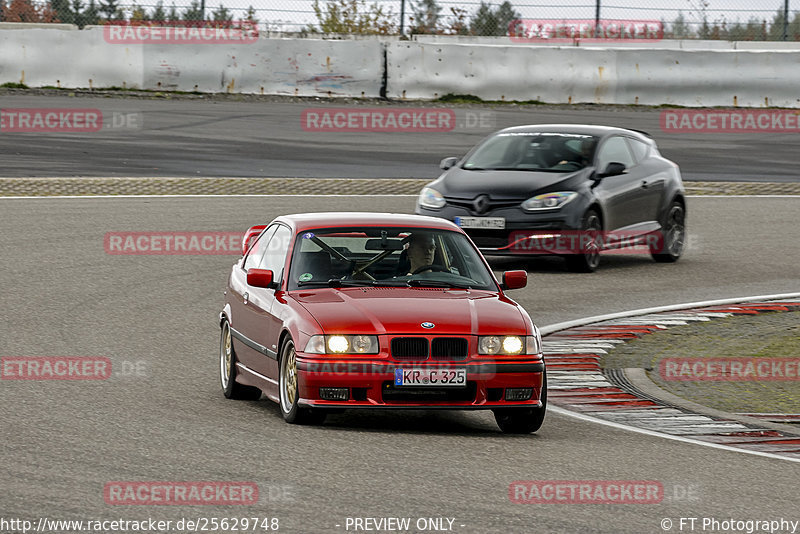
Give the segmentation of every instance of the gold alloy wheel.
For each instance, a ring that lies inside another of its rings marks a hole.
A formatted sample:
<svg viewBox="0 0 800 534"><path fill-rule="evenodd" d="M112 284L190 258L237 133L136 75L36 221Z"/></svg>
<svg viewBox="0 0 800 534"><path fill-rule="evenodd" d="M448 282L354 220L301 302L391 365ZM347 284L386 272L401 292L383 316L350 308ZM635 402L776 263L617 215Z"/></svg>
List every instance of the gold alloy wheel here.
<svg viewBox="0 0 800 534"><path fill-rule="evenodd" d="M220 365L220 376L223 389L227 389L229 381L231 376L233 360L232 355L232 344L230 328L226 322L223 327L221 344Z"/></svg>
<svg viewBox="0 0 800 534"><path fill-rule="evenodd" d="M287 412L291 411L295 403L297 395L297 372L294 346L290 344L284 357L285 360L283 364L282 380L283 384L281 392L281 400L284 411Z"/></svg>

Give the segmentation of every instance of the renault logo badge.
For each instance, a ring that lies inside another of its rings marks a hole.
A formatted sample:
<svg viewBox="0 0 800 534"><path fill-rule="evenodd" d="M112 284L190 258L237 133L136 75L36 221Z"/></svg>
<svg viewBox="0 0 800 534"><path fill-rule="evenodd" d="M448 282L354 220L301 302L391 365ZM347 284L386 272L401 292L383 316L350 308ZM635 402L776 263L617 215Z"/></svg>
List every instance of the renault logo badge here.
<svg viewBox="0 0 800 534"><path fill-rule="evenodd" d="M482 214L486 212L489 206L490 202L488 195L483 194L485 195L481 195L474 199L473 206L475 213Z"/></svg>

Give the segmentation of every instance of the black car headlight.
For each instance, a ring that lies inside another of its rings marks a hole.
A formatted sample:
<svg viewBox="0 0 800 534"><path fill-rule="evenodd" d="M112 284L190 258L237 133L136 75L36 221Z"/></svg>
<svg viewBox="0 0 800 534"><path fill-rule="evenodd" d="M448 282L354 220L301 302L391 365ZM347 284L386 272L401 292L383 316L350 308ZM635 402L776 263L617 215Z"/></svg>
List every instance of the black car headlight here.
<svg viewBox="0 0 800 534"><path fill-rule="evenodd" d="M438 209L445 206L446 202L441 193L430 187L424 187L421 191L418 200L418 202L421 207L432 209Z"/></svg>
<svg viewBox="0 0 800 534"><path fill-rule="evenodd" d="M528 199L521 204L522 208L527 211L533 211L559 209L576 197L579 193L575 192L552 192L550 193L541 194Z"/></svg>
<svg viewBox="0 0 800 534"><path fill-rule="evenodd" d="M379 354L379 348L378 337L373 335L338 335L316 335L311 337L306 345L304 352L311 354Z"/></svg>

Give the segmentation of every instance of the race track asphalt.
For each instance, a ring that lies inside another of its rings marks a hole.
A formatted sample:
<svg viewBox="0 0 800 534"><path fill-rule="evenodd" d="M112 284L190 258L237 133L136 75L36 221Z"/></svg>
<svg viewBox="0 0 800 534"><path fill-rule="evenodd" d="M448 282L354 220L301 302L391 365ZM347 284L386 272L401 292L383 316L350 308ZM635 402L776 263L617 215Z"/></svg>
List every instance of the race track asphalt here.
<svg viewBox="0 0 800 534"><path fill-rule="evenodd" d="M351 412L330 417L325 426L306 428L285 424L271 401L243 402L224 400L217 380L218 314L227 272L235 256L121 256L105 254L102 238L107 231L239 231L283 213L333 210L412 211L413 197L273 197L251 198L0 199L0 283L4 316L0 346L1 356L108 356L118 370L134 362L142 374L114 375L106 381L0 381L3 453L0 457L0 509L3 518L100 519L178 519L184 517L279 517L282 532L312 533L345 532L346 517L450 517L457 533L513 532L662 533L661 519L671 518L676 533L680 517L750 520L800 520L797 505L798 464L665 440L549 414L541 431L531 436L502 436L488 412ZM566 273L560 260L491 260L495 270L527 268L530 285L512 293L540 325L622 310L716 298L798 291L800 256L795 232L800 198L713 198L689 198L690 249L676 265L655 264L646 256L606 257L595 275ZM263 502L254 506L123 506L104 504L103 487L108 481L253 481L260 485ZM509 483L519 480L645 480L662 482L666 496L661 504L515 504L509 501ZM203 134L141 140L138 146L153 148L125 172L146 173L146 161L171 174L202 151ZM83 144L68 144L37 161L36 174L105 173L114 166L111 151L118 140L108 139L82 165L59 157ZM311 155L320 144L348 145L348 140L312 141L309 148L285 140L286 160L303 167L302 150ZM253 140L238 170L251 174L249 163L260 158L256 147L277 143L278 132L271 132L272 141ZM30 168L23 157L8 157L2 172L17 175ZM429 146L417 138L416 145L434 160L450 146ZM207 156L228 164L236 159L216 145ZM371 151L349 148L354 164ZM16 140L11 148L21 153L34 149ZM189 102L183 119L167 118L188 125ZM389 168L407 168L400 157ZM206 124L218 125L213 111ZM6 153L11 141L0 135ZM242 130L231 144L247 137Z"/></svg>
<svg viewBox="0 0 800 534"><path fill-rule="evenodd" d="M449 132L413 133L331 132L304 131L301 125L302 111L344 106L337 100L306 99L301 101L274 99L233 101L229 98L135 99L77 96L38 96L0 92L0 108L88 108L101 110L110 127L91 133L0 133L0 153L5 154L0 177L57 176L195 176L266 177L389 178L436 178L439 161L446 156L461 155L490 132L503 127L533 123L591 123L645 130L654 136L663 155L681 165L685 181L760 181L797 182L797 134L763 132L746 134L666 133L660 128L661 109L618 106L474 106L438 104L434 106L455 109L455 128ZM375 107L418 107L431 104L366 101L347 105L358 110Z"/></svg>

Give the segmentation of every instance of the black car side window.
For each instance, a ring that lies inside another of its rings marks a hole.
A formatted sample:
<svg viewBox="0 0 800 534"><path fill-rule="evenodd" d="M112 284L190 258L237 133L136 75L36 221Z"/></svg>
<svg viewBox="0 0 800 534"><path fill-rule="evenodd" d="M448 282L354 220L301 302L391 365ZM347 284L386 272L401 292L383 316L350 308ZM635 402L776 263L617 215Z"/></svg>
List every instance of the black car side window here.
<svg viewBox="0 0 800 534"><path fill-rule="evenodd" d="M265 252L257 268L264 269L273 271L274 280L280 280L291 238L291 232L286 226L279 226L272 237L267 244Z"/></svg>
<svg viewBox="0 0 800 534"><path fill-rule="evenodd" d="M605 170L609 163L615 162L624 164L627 169L635 165L635 161L624 138L616 136L608 139L601 145L597 158L597 167L600 172Z"/></svg>
<svg viewBox="0 0 800 534"><path fill-rule="evenodd" d="M639 163L646 158L649 154L650 146L643 142L633 138L627 138L628 142L633 153L637 163Z"/></svg>
<svg viewBox="0 0 800 534"><path fill-rule="evenodd" d="M244 263L243 268L246 271L251 268L257 267L261 260L267 247L266 245L279 226L277 225L272 225L266 229L264 233L260 237L253 245L248 253Z"/></svg>

